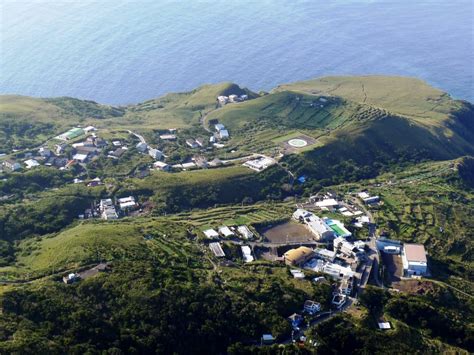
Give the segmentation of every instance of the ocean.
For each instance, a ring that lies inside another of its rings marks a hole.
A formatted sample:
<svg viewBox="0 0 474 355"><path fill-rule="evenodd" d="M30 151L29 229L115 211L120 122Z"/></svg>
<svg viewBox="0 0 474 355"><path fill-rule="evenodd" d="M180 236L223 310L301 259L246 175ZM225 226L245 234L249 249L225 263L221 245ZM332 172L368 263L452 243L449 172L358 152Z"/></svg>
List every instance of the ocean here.
<svg viewBox="0 0 474 355"><path fill-rule="evenodd" d="M270 90L278 84L329 75L386 74L418 77L458 98L474 102L473 22L474 2L461 0L452 1L438 0L345 1L341 0L283 1L256 0L252 1L125 1L111 0L89 1L34 1L0 0L0 93L29 95L42 97L71 96L109 104L123 104L134 103L157 97L169 92L186 91L203 84L230 81L254 90Z"/></svg>

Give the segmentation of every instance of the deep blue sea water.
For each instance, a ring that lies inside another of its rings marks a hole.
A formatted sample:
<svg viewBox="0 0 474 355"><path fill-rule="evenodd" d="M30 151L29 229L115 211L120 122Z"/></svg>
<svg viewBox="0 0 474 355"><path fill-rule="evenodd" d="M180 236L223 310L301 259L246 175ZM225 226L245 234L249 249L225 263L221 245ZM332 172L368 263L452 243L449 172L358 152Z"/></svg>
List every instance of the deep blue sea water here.
<svg viewBox="0 0 474 355"><path fill-rule="evenodd" d="M0 92L48 97L55 96L70 96L95 100L103 103L118 104L133 103L156 97L168 92L189 90L204 83L232 81L255 90L270 89L282 83L332 74L393 74L419 77L459 98L474 101L473 24L474 0L419 0L365 1L322 0L302 1L293 0L213 1L132 1L107 0L87 1L34 1L0 0Z"/></svg>

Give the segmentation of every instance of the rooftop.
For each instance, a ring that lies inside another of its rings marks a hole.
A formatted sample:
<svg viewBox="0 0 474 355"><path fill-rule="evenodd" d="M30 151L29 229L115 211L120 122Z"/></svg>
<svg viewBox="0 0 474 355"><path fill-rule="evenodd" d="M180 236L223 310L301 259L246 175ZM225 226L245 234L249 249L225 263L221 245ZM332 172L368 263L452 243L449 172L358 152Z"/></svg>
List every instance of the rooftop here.
<svg viewBox="0 0 474 355"><path fill-rule="evenodd" d="M418 262L422 262L426 263L427 262L426 253L424 246L421 244L405 244L404 246L406 258L409 261Z"/></svg>

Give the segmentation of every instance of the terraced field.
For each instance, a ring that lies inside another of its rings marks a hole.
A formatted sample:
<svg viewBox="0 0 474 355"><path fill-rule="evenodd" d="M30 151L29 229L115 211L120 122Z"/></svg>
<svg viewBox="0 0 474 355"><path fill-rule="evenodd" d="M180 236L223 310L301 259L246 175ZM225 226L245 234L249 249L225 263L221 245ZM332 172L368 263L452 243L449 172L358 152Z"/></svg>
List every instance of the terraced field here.
<svg viewBox="0 0 474 355"><path fill-rule="evenodd" d="M259 204L248 206L229 206L193 212L176 214L168 217L168 219L179 221L184 219L201 230L218 226L224 224L229 225L252 224L277 220L290 217L293 210L292 204L286 203L273 204L269 203L267 204Z"/></svg>

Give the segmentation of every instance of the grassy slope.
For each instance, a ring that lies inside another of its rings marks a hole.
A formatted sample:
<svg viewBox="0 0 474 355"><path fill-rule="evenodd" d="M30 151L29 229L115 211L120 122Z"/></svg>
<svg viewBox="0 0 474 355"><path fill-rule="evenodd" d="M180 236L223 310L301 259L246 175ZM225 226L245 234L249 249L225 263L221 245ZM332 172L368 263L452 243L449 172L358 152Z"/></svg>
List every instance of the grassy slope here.
<svg viewBox="0 0 474 355"><path fill-rule="evenodd" d="M350 100L379 107L401 115L431 120L437 120L443 118L454 109L459 108L460 104L450 99L449 95L428 85L419 79L403 77L389 76L340 76L336 77L327 77L278 86L275 91L292 90L319 95L329 95L340 96Z"/></svg>
<svg viewBox="0 0 474 355"><path fill-rule="evenodd" d="M251 98L257 95L245 89L242 89L234 83L224 83L209 85L204 85L192 91L183 93L172 93L156 99L146 101L136 105L132 105L127 108L127 114L125 115L123 124L130 126L140 125L139 129L148 128L154 129L183 128L188 127L199 122L200 115L216 107L216 99L219 95L242 94L247 93Z"/></svg>
<svg viewBox="0 0 474 355"><path fill-rule="evenodd" d="M335 128L343 124L349 117L351 111L357 109L356 105L352 105L341 99L332 98L323 108L312 105L318 99L313 96L287 91L268 95L253 100L237 104L230 104L210 115L209 119L216 118L232 130L245 127L246 125L263 124L271 128L282 126L289 128L323 129L324 128Z"/></svg>
<svg viewBox="0 0 474 355"><path fill-rule="evenodd" d="M241 203L246 196L258 200L264 198L269 194L277 192L282 180L286 178L286 174L282 169L275 167L262 173L256 173L249 169L241 166L233 166L224 168L204 170L198 170L173 174L155 172L151 176L141 180L136 179L125 182L121 188L122 194L126 195L130 192L151 196L151 200L155 203L156 211L176 212L182 210L199 207L207 207L218 204Z"/></svg>
<svg viewBox="0 0 474 355"><path fill-rule="evenodd" d="M234 143L239 149L253 148L267 149L275 146L268 142L290 130L297 130L318 138L318 146L327 145L326 149L318 149L307 154L309 164L318 155L333 155L346 159L360 160L365 163L373 161L372 157L380 153L389 157L394 153L420 151L427 152L426 157L437 159L447 159L474 153L474 110L469 103L452 100L448 95L418 80L409 78L368 76L366 77L330 77L280 86L269 95L247 102L235 105L228 105L222 109L212 113L209 118L216 118L230 128ZM318 100L320 96L330 97L322 109Z"/></svg>
<svg viewBox="0 0 474 355"><path fill-rule="evenodd" d="M76 125L93 125L100 129L103 136L111 135L116 136L118 131L131 130L146 133L157 129L180 128L187 128L199 124L199 119L202 115L216 107L216 97L220 95L241 94L248 94L252 99L258 95L233 83L222 83L211 85L204 85L190 92L169 94L162 97L135 105L130 105L126 107L115 107L98 104L92 101L82 100L66 97L46 99L14 95L0 95L0 152L9 152L12 147L21 148L33 147Z"/></svg>

